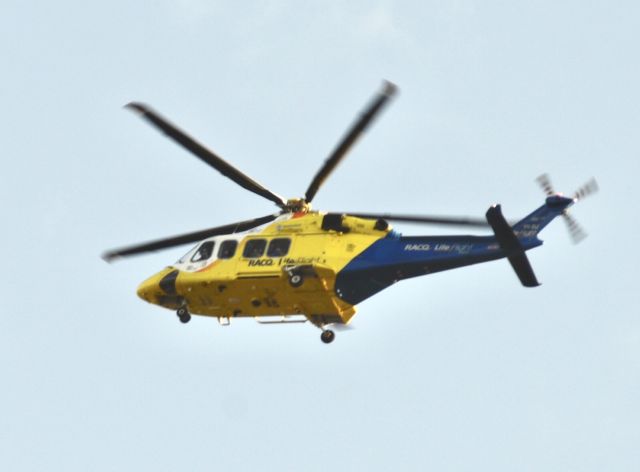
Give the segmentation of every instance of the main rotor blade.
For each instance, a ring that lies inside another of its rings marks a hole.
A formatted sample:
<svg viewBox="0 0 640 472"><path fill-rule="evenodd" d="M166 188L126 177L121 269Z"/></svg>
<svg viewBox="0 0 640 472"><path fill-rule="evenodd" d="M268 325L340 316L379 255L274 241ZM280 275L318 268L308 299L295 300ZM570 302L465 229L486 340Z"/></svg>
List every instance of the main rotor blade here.
<svg viewBox="0 0 640 472"><path fill-rule="evenodd" d="M392 214L352 213L348 212L345 215L362 218L371 219L382 219L392 221L427 224L432 224L452 226L491 227L485 219L481 218L434 216L398 215Z"/></svg>
<svg viewBox="0 0 640 472"><path fill-rule="evenodd" d="M351 127L327 159L321 168L314 177L305 194L305 199L307 203L311 202L319 189L326 179L351 148L359 136L363 133L390 98L396 93L397 87L390 82L385 81L382 89L368 107Z"/></svg>
<svg viewBox="0 0 640 472"><path fill-rule="evenodd" d="M191 152L196 156L244 188L261 196L273 202L282 208L286 203L282 197L272 192L237 169L189 136L145 104L134 102L130 102L126 107L138 113L145 119L169 137Z"/></svg>
<svg viewBox="0 0 640 472"><path fill-rule="evenodd" d="M170 237L112 250L103 253L102 258L109 263L118 258L149 252L195 242L212 236L228 234L248 230L272 221L277 218L281 214L273 214L253 219L207 229L185 234Z"/></svg>

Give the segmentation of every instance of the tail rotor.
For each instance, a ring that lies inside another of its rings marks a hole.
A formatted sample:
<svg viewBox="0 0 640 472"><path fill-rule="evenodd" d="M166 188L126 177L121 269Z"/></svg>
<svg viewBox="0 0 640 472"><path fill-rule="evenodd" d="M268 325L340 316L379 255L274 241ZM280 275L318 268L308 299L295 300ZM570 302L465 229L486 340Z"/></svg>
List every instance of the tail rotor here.
<svg viewBox="0 0 640 472"><path fill-rule="evenodd" d="M572 215L569 214L568 210L564 210L562 215L573 243L576 244L587 238L587 234L582 228ZM598 185L594 177L579 188L573 195L574 202L577 202L598 191ZM536 179L536 180L547 196L562 195L556 192L555 191L548 174L543 174Z"/></svg>
<svg viewBox="0 0 640 472"><path fill-rule="evenodd" d="M551 196L557 194L554 190L550 180L549 175L545 173L545 174L540 175L536 180L547 196Z"/></svg>
<svg viewBox="0 0 640 472"><path fill-rule="evenodd" d="M575 192L573 198L577 201L585 198L588 196L593 194L597 192L599 188L595 178L592 178Z"/></svg>
<svg viewBox="0 0 640 472"><path fill-rule="evenodd" d="M571 238L573 243L577 244L587 237L587 234L578 223L573 216L568 213L566 209L562 216L566 224Z"/></svg>

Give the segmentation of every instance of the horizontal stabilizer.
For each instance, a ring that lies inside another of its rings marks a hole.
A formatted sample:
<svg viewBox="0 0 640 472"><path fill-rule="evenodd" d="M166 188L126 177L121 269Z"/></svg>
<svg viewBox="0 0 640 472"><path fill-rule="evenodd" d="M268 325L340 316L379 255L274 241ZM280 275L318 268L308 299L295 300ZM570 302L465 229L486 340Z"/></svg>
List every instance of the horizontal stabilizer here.
<svg viewBox="0 0 640 472"><path fill-rule="evenodd" d="M528 287L535 287L540 285L536 278L527 256L523 250L523 252L507 257L510 263L523 286Z"/></svg>
<svg viewBox="0 0 640 472"><path fill-rule="evenodd" d="M540 285L536 278L532 268L523 248L513 230L507 222L502 214L500 205L490 207L486 214L486 217L495 234L497 240L502 250L506 252L508 259L516 274L524 287L534 287Z"/></svg>

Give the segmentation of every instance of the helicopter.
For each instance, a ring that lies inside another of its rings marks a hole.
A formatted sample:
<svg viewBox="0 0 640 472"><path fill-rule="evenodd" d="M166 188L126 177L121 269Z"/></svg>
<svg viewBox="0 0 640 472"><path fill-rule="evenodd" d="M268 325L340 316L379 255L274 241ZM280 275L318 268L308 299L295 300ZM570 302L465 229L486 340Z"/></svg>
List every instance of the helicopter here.
<svg viewBox="0 0 640 472"><path fill-rule="evenodd" d="M280 211L259 217L107 251L101 257L109 262L122 258L187 244L198 243L176 262L143 281L137 289L138 296L147 302L175 311L180 322L188 323L193 315L215 317L221 325L229 325L232 319L251 317L264 324L309 322L321 330L321 341L331 343L335 338L335 329L348 326L356 312L356 305L401 280L499 259L507 259L524 287L534 287L540 285L525 252L543 244L537 234L559 215L564 218L574 242L578 242L587 235L568 212L568 208L598 189L594 178L568 198L555 191L547 174L540 176L538 182L546 193L544 204L519 221L507 222L499 205L490 206L483 218L316 211L310 207L315 195L332 172L397 92L397 86L385 80L382 87L347 131L313 178L303 197L286 199L268 189L230 164L143 103L133 101L124 107L135 112L169 138L213 168L242 187L274 203ZM493 235L404 236L392 228L389 222L401 222L483 228L491 228Z"/></svg>

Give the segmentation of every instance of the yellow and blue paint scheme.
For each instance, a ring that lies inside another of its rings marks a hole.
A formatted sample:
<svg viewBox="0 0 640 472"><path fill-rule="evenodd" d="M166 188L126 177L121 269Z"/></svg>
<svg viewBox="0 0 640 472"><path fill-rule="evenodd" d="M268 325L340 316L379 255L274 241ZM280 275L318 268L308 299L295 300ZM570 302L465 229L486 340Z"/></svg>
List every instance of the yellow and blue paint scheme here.
<svg viewBox="0 0 640 472"><path fill-rule="evenodd" d="M400 280L501 258L508 258L523 284L529 286L538 285L523 252L542 244L537 235L547 224L573 204L575 200L555 195L547 198L544 205L513 226L507 224L500 212L499 206L490 208L486 217L496 233L491 236L404 236L392 230L386 221L308 211L284 215L264 227L248 232L210 238L200 243L177 262L143 282L138 289L138 295L146 301L171 309L186 308L190 313L227 319L238 317L257 317L302 315L318 326L335 323L348 324L355 313L357 304ZM275 240L288 240L285 254L265 254L264 250ZM225 241L236 241L237 247L232 257L220 258L218 250ZM195 256L205 243L214 246L208 257L198 260ZM258 255L247 254L247 248L261 245L263 253Z"/></svg>

